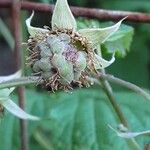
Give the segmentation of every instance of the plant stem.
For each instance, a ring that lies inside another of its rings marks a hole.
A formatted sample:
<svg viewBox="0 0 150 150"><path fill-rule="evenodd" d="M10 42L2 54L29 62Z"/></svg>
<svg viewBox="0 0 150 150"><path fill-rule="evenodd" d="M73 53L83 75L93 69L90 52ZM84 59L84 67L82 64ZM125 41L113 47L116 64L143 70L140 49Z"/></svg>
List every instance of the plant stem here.
<svg viewBox="0 0 150 150"><path fill-rule="evenodd" d="M110 102L112 105L120 121L124 126L128 128L128 123L124 115L115 99L112 89L112 88L108 81L106 81L108 80L104 78L100 78L100 79L103 89L107 96L110 101ZM129 146L129 148L130 146L132 150L141 150L140 146L138 144L133 137L132 139L128 139L126 140ZM104 68L102 71L103 75L106 75L105 72Z"/></svg>
<svg viewBox="0 0 150 150"><path fill-rule="evenodd" d="M119 106L115 99L112 89L112 88L107 80L103 78L100 78L100 79L103 89L110 101L110 102L112 105L121 123L126 127L128 127L128 124ZM105 72L103 69L103 74L105 74Z"/></svg>
<svg viewBox="0 0 150 150"><path fill-rule="evenodd" d="M141 95L147 99L150 100L150 94L149 94L145 91L139 87L131 83L115 77L112 75L101 73L100 72L99 77L100 79L104 81L105 80L107 80L113 83L120 85L129 89ZM43 81L42 79L41 81L39 77L35 77L31 76L32 77L23 77L16 79L11 80L0 83L0 89L13 87L21 85L25 85L38 83L42 83ZM112 91L111 89L110 87L110 91ZM96 83L98 82L97 80ZM109 83L108 85L110 86Z"/></svg>
<svg viewBox="0 0 150 150"><path fill-rule="evenodd" d="M12 87L24 85L33 84L41 83L44 81L39 79L41 78L37 77L31 77L33 76L29 77L23 77L15 79L14 79L0 83L0 89L7 88L11 88Z"/></svg>
<svg viewBox="0 0 150 150"><path fill-rule="evenodd" d="M115 77L112 75L110 75L102 73L98 76L102 79L104 79L116 84L120 85L129 89L141 95L147 99L150 100L150 94L149 94L141 88L136 85L131 83Z"/></svg>

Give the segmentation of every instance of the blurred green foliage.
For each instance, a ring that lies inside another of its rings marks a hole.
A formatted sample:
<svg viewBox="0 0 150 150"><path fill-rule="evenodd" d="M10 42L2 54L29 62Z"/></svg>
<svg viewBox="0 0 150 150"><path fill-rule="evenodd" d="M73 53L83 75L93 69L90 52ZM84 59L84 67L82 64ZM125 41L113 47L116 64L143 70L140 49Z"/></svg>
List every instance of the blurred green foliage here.
<svg viewBox="0 0 150 150"><path fill-rule="evenodd" d="M102 93L100 88L96 89L88 88L90 89L75 90L70 93L66 93L62 92L50 94L46 92L43 93L35 91L28 90L26 95L27 101L27 111L42 118L42 120L38 122L29 122L29 133L30 149L35 150L33 149L39 150L43 149L48 150L102 150L108 149L106 150L129 150L131 149L129 144L126 140L119 137L108 127L108 123L109 124L116 128L119 122L110 103L106 98L106 94ZM129 126L132 131L140 131L144 130L149 129L150 124L149 119L150 110L149 109L149 102L137 95L130 92L117 92L115 95L117 100L123 111L129 123ZM1 121L0 134L0 149L11 150L16 150L20 149L19 141L18 132L18 119L11 115L6 113L5 118ZM149 137L142 136L135 138L143 148L145 144L149 142Z"/></svg>

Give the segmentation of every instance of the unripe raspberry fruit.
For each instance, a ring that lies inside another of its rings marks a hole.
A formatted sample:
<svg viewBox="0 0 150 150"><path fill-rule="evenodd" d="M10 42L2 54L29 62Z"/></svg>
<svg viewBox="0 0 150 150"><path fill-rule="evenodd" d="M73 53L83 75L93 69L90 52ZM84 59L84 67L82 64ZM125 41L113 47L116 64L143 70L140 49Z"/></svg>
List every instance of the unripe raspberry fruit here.
<svg viewBox="0 0 150 150"><path fill-rule="evenodd" d="M80 86L85 85L85 83L88 84L88 82L83 82L85 75L87 75L88 66L88 62L90 55L87 42L84 37L84 42L82 41L81 43L81 37L78 36L80 35L72 35L73 32L69 30L65 31L50 31L43 35L33 37L35 38L30 38L28 43L29 47L28 46L30 55L29 59L29 63L31 66L33 71L36 75L40 75L44 81L43 85L49 87L53 90L64 89L72 89L74 84L78 84Z"/></svg>

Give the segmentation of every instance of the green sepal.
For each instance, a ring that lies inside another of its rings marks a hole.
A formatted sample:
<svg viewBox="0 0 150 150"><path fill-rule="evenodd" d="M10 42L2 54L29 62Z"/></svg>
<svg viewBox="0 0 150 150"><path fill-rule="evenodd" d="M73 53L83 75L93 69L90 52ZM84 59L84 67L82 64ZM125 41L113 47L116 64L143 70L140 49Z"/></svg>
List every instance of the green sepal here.
<svg viewBox="0 0 150 150"><path fill-rule="evenodd" d="M45 33L49 31L49 30L41 28L39 28L31 26L31 21L34 15L34 10L31 15L27 20L26 18L26 24L29 34L33 37L37 36L36 35Z"/></svg>
<svg viewBox="0 0 150 150"><path fill-rule="evenodd" d="M61 29L71 29L76 30L77 27L75 18L74 17L69 7L67 0L57 0L55 7L54 12L52 16L52 29L58 28Z"/></svg>
<svg viewBox="0 0 150 150"><path fill-rule="evenodd" d="M112 26L104 28L92 28L82 29L78 31L82 36L84 36L91 42L92 46L95 46L99 44L103 43L113 34L118 30L122 22L125 18L123 18L123 19L119 21L119 22Z"/></svg>

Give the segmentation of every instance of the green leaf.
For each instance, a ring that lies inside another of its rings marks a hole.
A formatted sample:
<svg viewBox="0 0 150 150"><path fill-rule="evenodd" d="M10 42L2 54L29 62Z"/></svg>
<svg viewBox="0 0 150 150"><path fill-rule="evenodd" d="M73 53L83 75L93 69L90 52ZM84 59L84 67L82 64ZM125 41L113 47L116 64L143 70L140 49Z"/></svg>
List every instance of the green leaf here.
<svg viewBox="0 0 150 150"><path fill-rule="evenodd" d="M106 50L107 52L112 53L116 52L119 57L123 57L126 56L127 52L129 52L130 47L132 40L134 32L134 29L131 27L126 25L122 25L120 28L113 36L109 37L105 43L103 43L102 48L102 50Z"/></svg>
<svg viewBox="0 0 150 150"><path fill-rule="evenodd" d="M122 22L125 18L124 18L117 23L111 26L104 28L90 28L80 29L78 32L82 35L86 37L92 44L94 46L99 45L97 44L101 44L103 43L116 32L117 32L117 31L119 28Z"/></svg>
<svg viewBox="0 0 150 150"><path fill-rule="evenodd" d="M75 90L70 93L59 92L57 93L43 93L32 91L28 91L26 96L27 100L27 111L38 116L42 118L48 118L35 123L35 122L28 123L29 127L30 144L31 150L33 146L39 149L44 146L48 147L47 140L50 140L49 148L53 147L53 149L58 150L77 150L81 149L86 150L110 150L114 149L119 150L129 150L130 148L125 139L119 137L108 127L108 123L109 124L116 128L119 123L113 110L105 95L101 91L100 89L87 89L83 89ZM148 102L138 95L128 92L120 92L116 94L116 98L122 109L129 123L130 131L137 131L148 130L150 126L150 118L149 120L150 110L149 108L150 104ZM140 136L136 138L142 147L144 147L144 144L149 142L149 138L147 137ZM39 131L41 136L47 139L46 142L46 144L34 135ZM6 129L10 127L1 126L2 134L0 134L0 139L2 138L4 133L3 129L8 130ZM4 145L0 140L0 150ZM11 148L15 147L14 143ZM8 116L5 116L6 121ZM12 133L15 134L16 130ZM32 140L35 138L36 141ZM10 140L8 136L8 140ZM35 142L38 141L38 143Z"/></svg>
<svg viewBox="0 0 150 150"><path fill-rule="evenodd" d="M0 149L5 150L16 150L20 149L20 133L19 122L18 118L14 116L5 110L3 118L0 118ZM35 92L28 92L27 97L27 111L30 112L32 108L34 111L34 107L37 99L40 100L42 100L42 94L41 97ZM38 126L38 121L35 122L31 121L33 122L28 122L29 126L29 135L30 137L32 133L33 135L33 129ZM38 111L41 111L40 106L42 107L43 101L40 102L42 102L38 108L37 112ZM12 98L17 104L16 100L18 99L16 95ZM34 97L30 98L34 95ZM42 111L43 113L43 110Z"/></svg>
<svg viewBox="0 0 150 150"><path fill-rule="evenodd" d="M68 149L98 149L96 150L105 149L121 149L122 145L124 145L124 149L129 149L128 145L126 144L124 140L115 136L109 129L107 125L110 124L116 125L117 123L114 112L110 104L106 101L106 97L102 94L101 95L97 89L97 91L89 90L80 90L71 94L67 94L64 98L61 93L58 100L57 98L57 103L51 104L52 107L49 113L52 121L50 122L49 127L51 128L52 138L53 144L54 142L55 149L59 149L63 150ZM121 107L127 110L124 112L129 114L126 116L130 122L130 126L134 129L141 128L149 128L150 123L147 122L150 113L149 108L149 103L142 104L140 108L135 109L135 104L141 102L142 98L140 98L134 94L126 93L120 93L122 94L117 94L118 100L124 104L124 100L126 103ZM147 106L144 108L145 104ZM139 111L140 113L140 118L139 115ZM133 111L136 110L136 112Z"/></svg>
<svg viewBox="0 0 150 150"><path fill-rule="evenodd" d="M78 29L91 28L100 28L101 26L100 25L100 21L99 21L95 19L87 19L80 17L76 20L77 22L77 27Z"/></svg>
<svg viewBox="0 0 150 150"><path fill-rule="evenodd" d="M13 144L13 140L12 136L13 138L14 128L15 120L13 116L11 115L5 117L7 117L5 120L5 118L0 121L0 140L1 138L0 143L0 149L5 150L11 150L13 146L14 142Z"/></svg>
<svg viewBox="0 0 150 150"><path fill-rule="evenodd" d="M70 149L86 149L90 150L95 149L95 150L112 149L122 149L122 145L124 146L124 150L130 149L128 145L125 140L119 137L112 131L108 128L108 124L115 126L117 126L119 122L117 121L116 116L110 104L106 99L106 96L98 90L86 89L74 91L71 93L62 93L52 94L48 96L50 100L46 100L45 96L45 114L52 119L51 120L41 124L41 126L45 131L43 132L47 138L51 137L51 141L53 144L54 149L59 150L59 149L63 150ZM150 104L141 97L135 94L131 93L119 92L121 93L116 94L117 99L120 104L122 109L125 114L127 119L128 119L131 131L140 130L144 130L149 129L150 123L149 118L150 112L149 108ZM139 137L139 143L143 146L144 142L148 142L148 139ZM47 132L51 132L51 136L47 136ZM137 106L136 104L140 104Z"/></svg>

